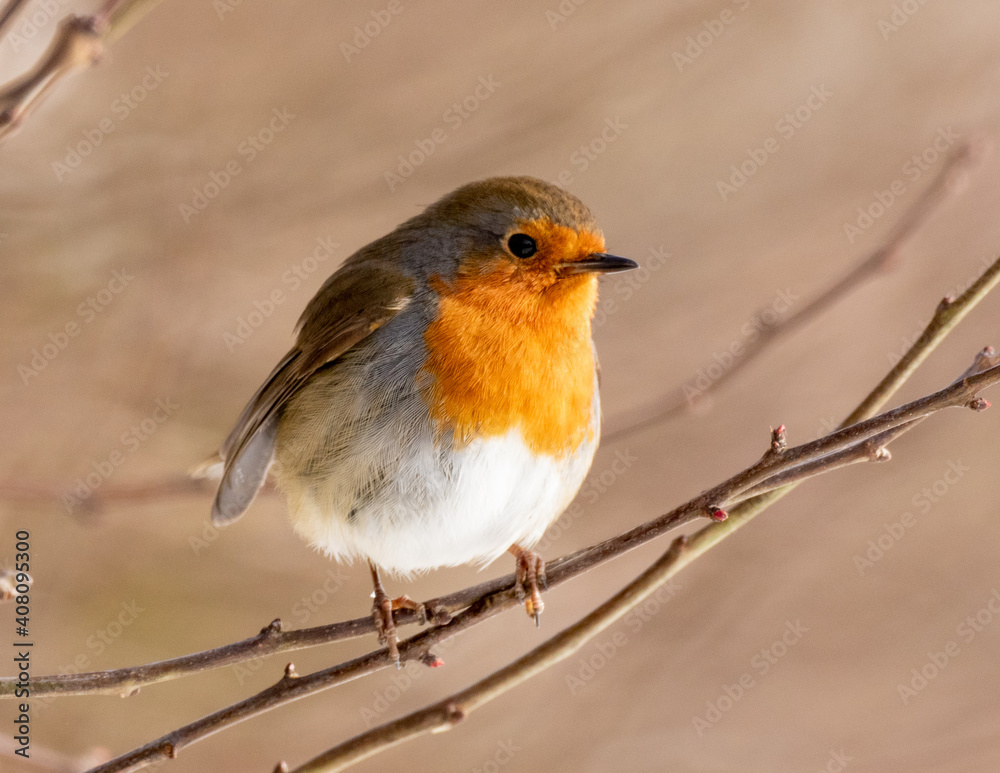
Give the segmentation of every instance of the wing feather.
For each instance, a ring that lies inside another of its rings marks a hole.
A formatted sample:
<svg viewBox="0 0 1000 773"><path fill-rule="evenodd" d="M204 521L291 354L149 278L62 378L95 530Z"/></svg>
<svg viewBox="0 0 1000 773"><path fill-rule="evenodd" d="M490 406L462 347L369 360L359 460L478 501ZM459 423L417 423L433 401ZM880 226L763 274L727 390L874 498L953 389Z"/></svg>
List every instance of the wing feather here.
<svg viewBox="0 0 1000 773"><path fill-rule="evenodd" d="M408 305L415 289L415 281L394 267L370 260L346 265L331 276L307 306L299 320L297 344L284 357L247 404L219 451L225 463L222 479L212 510L213 523L228 523L240 517L249 506L262 484L273 461L279 413L317 370L330 365L373 332L393 318Z"/></svg>

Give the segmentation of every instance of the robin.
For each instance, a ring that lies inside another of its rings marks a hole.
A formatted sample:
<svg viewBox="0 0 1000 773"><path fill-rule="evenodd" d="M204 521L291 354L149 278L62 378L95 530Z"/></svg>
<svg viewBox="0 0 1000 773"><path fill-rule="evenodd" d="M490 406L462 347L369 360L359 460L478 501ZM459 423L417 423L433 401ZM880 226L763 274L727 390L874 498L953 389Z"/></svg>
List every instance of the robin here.
<svg viewBox="0 0 1000 773"><path fill-rule="evenodd" d="M309 302L297 323L297 340L248 403L221 448L222 477L212 511L214 524L230 524L247 510L271 469L286 498L294 529L312 545L339 560L366 559L375 587L373 611L380 639L399 662L393 609L422 607L407 598L389 599L381 582L379 569L403 576L440 567L492 561L507 550L516 557L518 594L536 623L543 606L538 585L544 585L544 562L530 549L575 496L593 460L600 434L599 371L591 334L598 275L637 268L635 261L605 253L604 238L587 206L564 190L531 177L498 177L465 185L349 257Z"/></svg>

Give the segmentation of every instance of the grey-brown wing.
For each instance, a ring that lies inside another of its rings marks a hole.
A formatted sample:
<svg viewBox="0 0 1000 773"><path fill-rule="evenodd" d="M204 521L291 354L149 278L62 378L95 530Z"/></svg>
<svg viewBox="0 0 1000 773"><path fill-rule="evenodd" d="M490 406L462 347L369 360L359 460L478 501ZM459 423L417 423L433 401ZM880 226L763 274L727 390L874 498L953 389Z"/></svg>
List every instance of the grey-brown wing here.
<svg viewBox="0 0 1000 773"><path fill-rule="evenodd" d="M296 346L286 355L251 399L223 444L220 453L224 461L224 470L212 511L213 523L224 524L237 519L245 512L262 486L274 457L278 421L282 408L318 369L330 364L396 315L409 303L416 285L412 279L393 267L367 262L346 265L331 276L305 309L299 321L299 332Z"/></svg>

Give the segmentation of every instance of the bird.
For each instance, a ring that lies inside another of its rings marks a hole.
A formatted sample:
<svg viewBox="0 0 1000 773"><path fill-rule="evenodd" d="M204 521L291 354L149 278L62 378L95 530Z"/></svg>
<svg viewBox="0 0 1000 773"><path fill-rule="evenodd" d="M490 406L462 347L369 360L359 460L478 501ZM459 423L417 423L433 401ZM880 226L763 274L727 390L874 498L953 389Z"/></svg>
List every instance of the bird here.
<svg viewBox="0 0 1000 773"><path fill-rule="evenodd" d="M469 564L484 566L508 551L516 558L516 594L536 623L543 608L544 560L532 548L576 495L592 463L600 438L599 366L591 334L600 275L638 268L636 261L605 252L605 238L590 210L574 195L539 178L492 177L463 185L346 259L309 301L297 322L295 343L249 400L217 454L222 474L211 512L214 525L227 525L244 515L270 473L283 494L295 532L334 560L368 562L374 587L372 611L379 641L399 665L398 636L392 612L402 608L426 611L406 596L388 598L380 572L404 579L437 568Z"/></svg>

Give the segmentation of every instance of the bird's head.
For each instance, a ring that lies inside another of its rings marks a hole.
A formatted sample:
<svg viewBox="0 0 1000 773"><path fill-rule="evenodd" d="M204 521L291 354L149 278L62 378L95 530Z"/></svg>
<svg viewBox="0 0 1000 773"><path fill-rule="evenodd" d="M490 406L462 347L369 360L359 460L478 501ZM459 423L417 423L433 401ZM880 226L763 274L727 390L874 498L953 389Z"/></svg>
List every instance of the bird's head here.
<svg viewBox="0 0 1000 773"><path fill-rule="evenodd" d="M427 209L423 217L440 228L448 229L458 237L445 278L466 282L506 283L511 291L547 296L554 301L569 294L595 294L597 275L637 268L635 261L606 253L603 235L589 209L575 196L553 185L531 177L497 177L462 186Z"/></svg>

